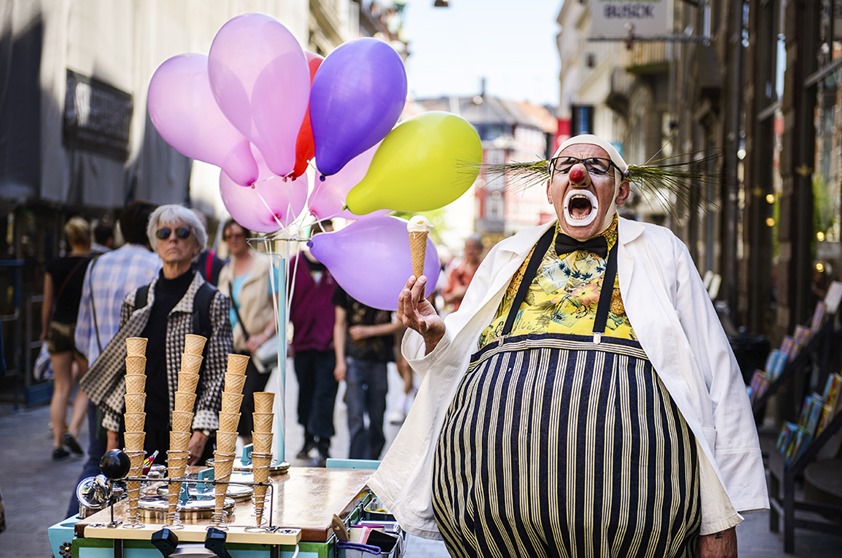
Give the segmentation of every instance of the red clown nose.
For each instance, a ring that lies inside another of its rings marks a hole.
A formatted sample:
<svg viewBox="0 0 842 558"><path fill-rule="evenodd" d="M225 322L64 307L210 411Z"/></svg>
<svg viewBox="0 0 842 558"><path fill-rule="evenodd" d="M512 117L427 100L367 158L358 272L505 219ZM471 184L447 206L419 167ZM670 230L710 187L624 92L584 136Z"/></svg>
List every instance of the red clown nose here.
<svg viewBox="0 0 842 558"><path fill-rule="evenodd" d="M575 168L570 171L569 177L570 181L576 183L581 183L584 179L584 171L580 168Z"/></svg>

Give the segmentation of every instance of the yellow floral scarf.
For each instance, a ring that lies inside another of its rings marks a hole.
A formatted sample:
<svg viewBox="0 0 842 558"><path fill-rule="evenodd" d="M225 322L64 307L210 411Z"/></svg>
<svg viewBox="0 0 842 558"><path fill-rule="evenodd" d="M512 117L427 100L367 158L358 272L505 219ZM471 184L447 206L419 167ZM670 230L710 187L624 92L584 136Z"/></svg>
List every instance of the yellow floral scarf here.
<svg viewBox="0 0 842 558"><path fill-rule="evenodd" d="M538 269L512 327L511 336L533 333L555 333L592 336L600 291L606 266L606 260L591 252L579 251L566 254L555 254L555 235L559 234L559 227L557 223L553 240ZM480 335L479 346L481 348L499 338L508 314L527 267L529 255L512 280L492 322ZM619 287L619 278L616 278L604 336L637 340L624 309ZM605 237L609 252L618 240L616 215L611 225L600 235Z"/></svg>

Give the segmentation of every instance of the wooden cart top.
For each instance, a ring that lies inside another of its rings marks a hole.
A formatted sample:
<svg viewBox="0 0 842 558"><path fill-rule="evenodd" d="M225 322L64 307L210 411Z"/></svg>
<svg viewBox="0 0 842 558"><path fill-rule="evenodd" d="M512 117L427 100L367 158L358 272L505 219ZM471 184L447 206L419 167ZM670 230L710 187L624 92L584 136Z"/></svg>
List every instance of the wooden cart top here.
<svg viewBox="0 0 842 558"><path fill-rule="evenodd" d="M271 476L274 487L273 526L300 530L300 540L310 542L326 542L332 535L331 520L335 514L344 520L369 492L365 485L374 471L362 470L290 467L287 474ZM107 508L77 523L76 528L77 537L142 540L150 540L152 534L164 527L162 523L147 523L142 529L114 528L105 527L111 520L111 509ZM275 544L295 544L299 536L288 533L262 533L246 532L244 528L254 525L254 504L249 500L236 503L233 518L229 522L228 542ZM205 523L186 526L175 532L181 541L204 541L206 528L210 523L210 519ZM124 498L114 506L115 519L123 521L128 511L128 501ZM267 501L265 512L268 517L269 505Z"/></svg>

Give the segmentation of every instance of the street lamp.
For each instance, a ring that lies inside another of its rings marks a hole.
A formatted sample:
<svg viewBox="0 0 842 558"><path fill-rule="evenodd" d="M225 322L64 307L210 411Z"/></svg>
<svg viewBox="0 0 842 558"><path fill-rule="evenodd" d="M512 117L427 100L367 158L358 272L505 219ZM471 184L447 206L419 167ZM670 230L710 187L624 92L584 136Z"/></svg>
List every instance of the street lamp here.
<svg viewBox="0 0 842 558"><path fill-rule="evenodd" d="M450 6L449 5L448 0L435 0L434 5L434 7L442 7L446 8Z"/></svg>

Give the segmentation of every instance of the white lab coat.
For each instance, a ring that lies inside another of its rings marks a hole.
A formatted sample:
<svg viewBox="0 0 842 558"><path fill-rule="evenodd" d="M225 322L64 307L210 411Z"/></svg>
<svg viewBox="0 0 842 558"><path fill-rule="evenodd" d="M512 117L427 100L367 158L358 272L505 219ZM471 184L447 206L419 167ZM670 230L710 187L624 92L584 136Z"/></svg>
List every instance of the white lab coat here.
<svg viewBox="0 0 842 558"><path fill-rule="evenodd" d="M669 229L620 218L619 222L618 271L620 289L626 312L641 345L685 419L707 459L699 459L702 506L702 535L723 530L741 521L738 512L769 508L764 469L754 421L741 372L698 272L684 244ZM495 245L478 269L459 310L445 318L446 334L434 350L426 356L422 336L411 330L404 335L402 350L412 368L424 378L408 417L369 484L406 531L426 538L440 538L432 510L432 474L433 456L446 411L476 349L480 332L491 322L509 283L541 235L555 222L523 231Z"/></svg>

